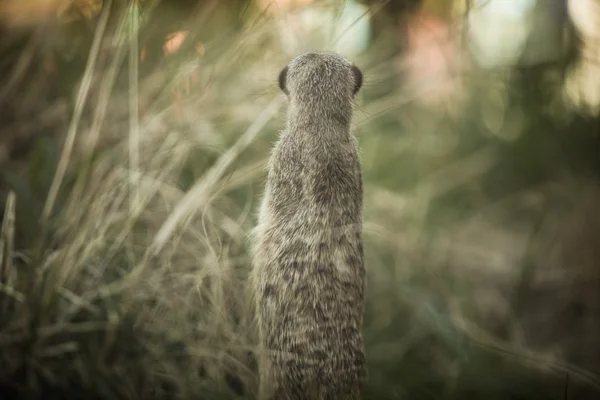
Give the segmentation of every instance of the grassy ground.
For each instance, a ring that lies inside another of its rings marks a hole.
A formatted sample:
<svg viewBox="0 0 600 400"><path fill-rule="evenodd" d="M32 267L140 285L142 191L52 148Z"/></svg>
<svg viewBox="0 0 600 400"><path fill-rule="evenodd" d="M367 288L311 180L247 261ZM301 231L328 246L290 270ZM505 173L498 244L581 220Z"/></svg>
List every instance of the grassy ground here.
<svg viewBox="0 0 600 400"><path fill-rule="evenodd" d="M194 16L195 25L235 26L204 39L204 54L192 62L174 57L152 73L123 45L106 45L122 37L120 19L101 14L81 48L84 62L78 72L63 70L58 75L78 75L64 105L50 95L33 113L26 105L45 85L22 80L13 92L10 132L29 123L57 135L36 141L19 163L2 163L4 210L0 248L0 388L7 398L202 399L248 397L256 390L252 313L244 296L249 263L247 236L255 221L269 149L283 123L285 102L276 85L276 75L295 52L280 43L275 18L257 15L234 24L226 12ZM395 55L392 40L397 34L389 29L378 34L367 51L354 59L367 77L358 100L355 123L361 146L365 180L365 249L369 283L365 331L370 378L367 399L590 399L600 395L598 272L597 253L600 222L595 210L600 193L586 148L587 133L594 122L575 119L570 111L562 110L563 123L537 105L547 98L532 79L525 90L516 72L509 80L474 72L464 78L459 98L442 108L417 103L420 95L403 80L403 57ZM522 138L506 142L486 132L485 105L494 103L493 85L512 95L509 103L527 113L521 124L511 126ZM63 106L65 117L44 128L41 117ZM45 28L47 37L64 37L64 30ZM40 43L22 54L32 54L46 47ZM136 27L140 22L131 16L123 21ZM127 84L140 73L140 85Z"/></svg>

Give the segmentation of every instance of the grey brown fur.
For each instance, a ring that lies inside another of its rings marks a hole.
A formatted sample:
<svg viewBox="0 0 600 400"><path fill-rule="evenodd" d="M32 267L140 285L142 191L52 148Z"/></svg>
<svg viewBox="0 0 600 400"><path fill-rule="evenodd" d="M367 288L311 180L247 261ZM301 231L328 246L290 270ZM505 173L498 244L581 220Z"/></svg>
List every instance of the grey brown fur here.
<svg viewBox="0 0 600 400"><path fill-rule="evenodd" d="M268 177L253 244L254 265L251 280L256 299L258 330L263 353L259 354L260 382L259 396L260 400L357 400L361 398L367 375L362 332L365 289L365 272L363 258L362 229L363 188L357 141L350 131L354 97L362 84L362 74L352 63L334 52L305 53L295 58L282 71L279 78L280 86L289 98L287 125L273 151L268 166Z"/></svg>

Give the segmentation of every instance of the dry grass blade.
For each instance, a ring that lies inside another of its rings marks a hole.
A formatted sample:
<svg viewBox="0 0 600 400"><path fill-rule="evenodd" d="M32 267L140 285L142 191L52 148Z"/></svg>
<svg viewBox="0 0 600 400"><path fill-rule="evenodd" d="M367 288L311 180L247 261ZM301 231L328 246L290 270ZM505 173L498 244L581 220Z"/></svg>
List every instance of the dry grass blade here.
<svg viewBox="0 0 600 400"><path fill-rule="evenodd" d="M2 105L23 78L34 57L36 49L43 38L43 29L39 29L33 36L25 49L22 53L16 66L7 83L5 83L0 91L0 105Z"/></svg>
<svg viewBox="0 0 600 400"><path fill-rule="evenodd" d="M103 36L106 28L111 7L112 1L108 0L104 5L96 30L83 77L82 83L76 99L75 107L72 119L66 135L63 149L56 172L51 184L42 215L43 219L46 220L51 216L55 201L66 172L74 145L80 120L85 104L87 100L92 81L92 77Z"/></svg>
<svg viewBox="0 0 600 400"><path fill-rule="evenodd" d="M7 197L6 203L0 235L0 315L6 315L10 304L6 299L11 299L19 303L23 303L26 299L24 295L14 288L13 278L15 274L13 263L13 257L15 234L16 210L16 196L14 192L10 191Z"/></svg>
<svg viewBox="0 0 600 400"><path fill-rule="evenodd" d="M364 18L377 13L383 9L391 0L384 0L378 4L369 8L344 29L341 33L339 33L338 37L334 39L332 43L332 47L341 40L344 36L349 31L359 22Z"/></svg>
<svg viewBox="0 0 600 400"><path fill-rule="evenodd" d="M479 328L475 324L455 315L454 316L458 326L466 332L477 345L518 360L525 364L529 364L538 369L571 374L599 390L600 390L600 379L598 375L577 366L551 356L541 355L525 347L514 348L516 346L503 343L493 337L483 330Z"/></svg>
<svg viewBox="0 0 600 400"><path fill-rule="evenodd" d="M14 191L10 191L7 197L0 234L0 283L4 285L10 285L10 281L9 277L12 272L13 264L12 266L13 258L15 223L15 210L16 196Z"/></svg>
<svg viewBox="0 0 600 400"><path fill-rule="evenodd" d="M105 118L107 108L118 71L119 67L123 61L124 55L124 44L126 37L124 33L126 18L122 18L115 35L115 43L113 43L116 50L110 65L104 77L100 86L98 98L98 104L94 111L92 126L85 139L85 150L84 155L91 156L96 148L101 128Z"/></svg>
<svg viewBox="0 0 600 400"><path fill-rule="evenodd" d="M493 166L497 164L496 150L491 146L480 149L468 156L457 160L451 164L434 173L422 180L417 189L417 193L422 188L431 188L432 191L431 196L440 196L454 189L487 173Z"/></svg>
<svg viewBox="0 0 600 400"><path fill-rule="evenodd" d="M129 13L130 17L129 24L129 33L130 37L129 52L129 149L130 172L137 173L140 168L140 142L139 109L139 44L138 36L139 26L139 12L137 3L132 3L129 8ZM132 174L132 192L130 196L130 210L133 210L139 199L139 194L138 185Z"/></svg>
<svg viewBox="0 0 600 400"><path fill-rule="evenodd" d="M223 175L226 171L242 152L251 143L266 124L275 114L278 110L283 100L283 96L277 96L267 107L253 122L245 133L240 137L236 143L229 148L199 182L194 185L179 203L171 214L163 224L155 236L151 249L154 254L158 253L171 237L178 225L183 229L187 225L187 221L192 217L197 210L205 206L206 201L211 197L215 187Z"/></svg>

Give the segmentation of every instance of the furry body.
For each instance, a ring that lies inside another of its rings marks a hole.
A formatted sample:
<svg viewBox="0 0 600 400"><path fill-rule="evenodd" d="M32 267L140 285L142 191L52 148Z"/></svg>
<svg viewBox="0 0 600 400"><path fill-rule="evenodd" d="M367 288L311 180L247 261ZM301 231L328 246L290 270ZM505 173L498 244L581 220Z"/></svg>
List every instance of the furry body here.
<svg viewBox="0 0 600 400"><path fill-rule="evenodd" d="M317 400L334 399L357 400L361 398L367 374L362 333L365 287L362 236L362 207L363 199L362 176L357 142L350 132L354 96L362 84L362 73L346 59L334 53L306 53L292 60L280 75L280 86L289 98L287 125L273 151L268 166L268 176L253 245L253 268L251 280L256 299L258 328L262 351L259 358L261 380L259 399L264 400Z"/></svg>

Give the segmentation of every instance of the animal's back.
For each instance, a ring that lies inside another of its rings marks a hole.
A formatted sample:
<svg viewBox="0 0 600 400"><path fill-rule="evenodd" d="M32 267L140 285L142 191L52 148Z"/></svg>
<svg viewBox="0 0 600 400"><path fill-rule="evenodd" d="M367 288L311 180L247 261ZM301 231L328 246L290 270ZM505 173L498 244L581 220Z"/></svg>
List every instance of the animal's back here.
<svg viewBox="0 0 600 400"><path fill-rule="evenodd" d="M362 228L362 178L356 140L347 132L340 134L340 126L322 121L300 125L288 124L271 156L266 190L256 232L253 279L256 297L259 331L266 356L261 363L261 399L359 399L366 376L362 331L365 277L361 232Z"/></svg>

